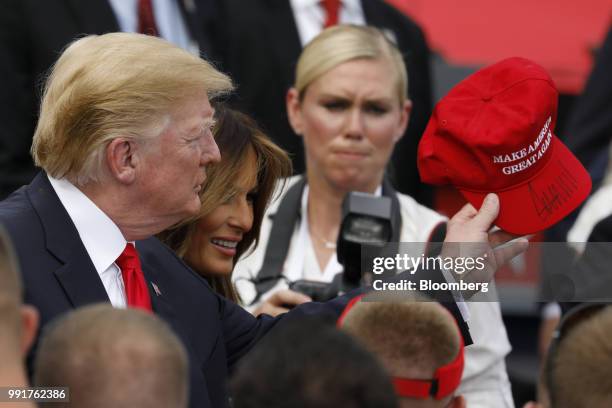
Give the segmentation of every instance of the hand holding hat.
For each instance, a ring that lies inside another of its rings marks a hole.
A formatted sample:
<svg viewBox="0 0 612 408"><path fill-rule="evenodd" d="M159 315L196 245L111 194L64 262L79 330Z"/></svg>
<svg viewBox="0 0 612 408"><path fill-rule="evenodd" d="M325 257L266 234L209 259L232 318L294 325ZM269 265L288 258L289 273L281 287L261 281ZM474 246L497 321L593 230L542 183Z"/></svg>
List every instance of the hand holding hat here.
<svg viewBox="0 0 612 408"><path fill-rule="evenodd" d="M491 225L498 216L500 205L498 196L494 194L488 194L478 212L469 202L449 220L447 232L441 254L441 258L479 258L483 260L483 268L473 268L461 274L457 274L450 270L454 275L455 280L462 280L468 282L489 282L499 267L528 248L528 240L524 238L519 238L515 235L502 230L491 231ZM462 295L467 298L471 297L474 293L467 292Z"/></svg>
<svg viewBox="0 0 612 408"><path fill-rule="evenodd" d="M531 61L521 58L510 58L476 72L453 88L436 106L419 146L418 155L418 167L422 180L431 184L455 186L475 208L479 208L488 193L496 193L499 199L499 213L494 223L504 230L520 236L544 230L561 220L577 207L589 194L591 187L590 177L582 165L553 133L556 121L558 93L551 78L543 68Z"/></svg>

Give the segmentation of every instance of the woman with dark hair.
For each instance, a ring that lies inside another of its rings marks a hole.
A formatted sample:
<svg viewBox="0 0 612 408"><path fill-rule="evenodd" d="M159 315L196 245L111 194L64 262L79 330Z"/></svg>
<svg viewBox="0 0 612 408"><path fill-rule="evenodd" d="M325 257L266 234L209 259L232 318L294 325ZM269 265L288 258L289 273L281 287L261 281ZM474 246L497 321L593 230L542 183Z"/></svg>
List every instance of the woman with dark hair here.
<svg viewBox="0 0 612 408"><path fill-rule="evenodd" d="M291 175L291 163L286 153L269 140L249 116L222 106L216 106L215 140L221 153L222 161L207 167L207 179L200 193L202 207L199 215L159 234L159 238L171 248L191 267L208 280L214 290L237 303L239 299L231 281L231 274L236 261L252 246L256 247L264 212L272 197L277 181Z"/></svg>

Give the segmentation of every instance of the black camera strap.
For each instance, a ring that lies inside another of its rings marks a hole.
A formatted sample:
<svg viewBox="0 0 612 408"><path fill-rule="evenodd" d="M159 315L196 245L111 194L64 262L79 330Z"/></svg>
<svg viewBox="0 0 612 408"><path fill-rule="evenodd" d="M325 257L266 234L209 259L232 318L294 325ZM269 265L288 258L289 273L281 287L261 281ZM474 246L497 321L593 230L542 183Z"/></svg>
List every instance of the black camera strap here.
<svg viewBox="0 0 612 408"><path fill-rule="evenodd" d="M269 215L273 222L268 242L266 247L263 264L261 268L256 275L255 286L257 294L254 302L258 301L262 294L274 287L282 275L282 269L290 244L296 221L301 217L301 200L306 181L305 177L301 176L299 180L292 186L289 189L278 206L277 213Z"/></svg>

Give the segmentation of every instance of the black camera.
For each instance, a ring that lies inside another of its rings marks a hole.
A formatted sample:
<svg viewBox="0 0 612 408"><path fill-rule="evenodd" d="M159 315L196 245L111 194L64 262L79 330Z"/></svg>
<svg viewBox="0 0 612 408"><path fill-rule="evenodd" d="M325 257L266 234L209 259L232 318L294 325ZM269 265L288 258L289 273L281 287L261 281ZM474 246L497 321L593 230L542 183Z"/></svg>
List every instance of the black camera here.
<svg viewBox="0 0 612 408"><path fill-rule="evenodd" d="M392 200L388 197L356 192L350 192L343 202L343 219L337 242L337 255L339 263L344 267L342 282L347 291L361 285L363 278L362 264L370 264L367 259L380 250L392 239Z"/></svg>
<svg viewBox="0 0 612 408"><path fill-rule="evenodd" d="M377 249L382 249L392 238L392 202L389 197L379 196L358 192L350 192L343 201L342 210L342 221L339 235L337 241L337 257L339 262L344 268L342 273L337 274L330 283L306 280L299 280L291 283L289 289L308 295L314 301L326 301L362 285L364 275L361 267L363 262L367 264L366 253L368 259L376 254ZM368 251L361 251L367 247Z"/></svg>
<svg viewBox="0 0 612 408"><path fill-rule="evenodd" d="M289 283L289 289L306 295L316 302L324 302L333 299L338 295L340 287L338 282L336 282L341 274L337 274L332 283L308 280L299 280Z"/></svg>

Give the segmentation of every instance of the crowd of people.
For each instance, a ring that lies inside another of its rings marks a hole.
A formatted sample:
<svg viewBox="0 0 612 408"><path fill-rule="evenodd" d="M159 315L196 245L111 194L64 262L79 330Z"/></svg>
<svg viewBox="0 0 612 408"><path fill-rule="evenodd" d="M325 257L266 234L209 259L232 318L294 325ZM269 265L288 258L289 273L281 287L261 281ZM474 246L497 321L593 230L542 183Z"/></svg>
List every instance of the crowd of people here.
<svg viewBox="0 0 612 408"><path fill-rule="evenodd" d="M562 168L572 156L551 133L556 119L556 101L545 108L534 102L557 97L553 86L531 61L514 59L481 71L439 104L432 116L429 52L419 26L380 0L266 1L94 1L87 7L66 2L50 10L27 1L9 1L0 17L3 76L0 175L0 275L0 386L11 389L67 390L67 394L0 395L0 406L109 407L515 407L505 361L511 349L493 282L496 270L529 247L525 236L531 214L508 194L509 188L490 181L486 162L497 138L518 132L490 132L474 119L490 115L507 128L529 127L525 140L538 137L534 150L555 158L546 171ZM612 400L609 370L612 351L605 340L612 329L612 313L606 302L608 248L604 245L584 247L573 270L577 275L569 301L600 300L583 304L568 303L543 361L537 399L527 406L545 408L607 406ZM416 282L424 276L435 282L489 282L486 301L475 301L474 293L444 290L442 295L409 290L398 297L378 297L369 285L366 271L359 287L345 287L338 242L343 238L343 201L350 192L367 193L388 203L391 242L411 242L415 254L452 258L486 256L482 270L464 273L441 266L382 277L387 282ZM485 150L484 160L464 175L469 203L449 219L430 208L431 189L418 181L417 146L422 137L428 149L419 148L419 169L436 167L448 181L459 178L461 157L475 157L477 148ZM590 185L581 182L545 205L554 216L537 219L538 226L554 224L582 201ZM498 97L508 119L471 109L469 90L485 81L487 95L475 97L479 108ZM609 215L591 222L584 240L608 242ZM298 285L336 290L323 302ZM61 30L40 19L45 12L69 23ZM523 173L531 187L545 160ZM450 104L462 117L454 123L446 123ZM596 69L609 58L609 35ZM475 122L481 126L477 137L467 132ZM480 140L474 149L466 137Z"/></svg>

